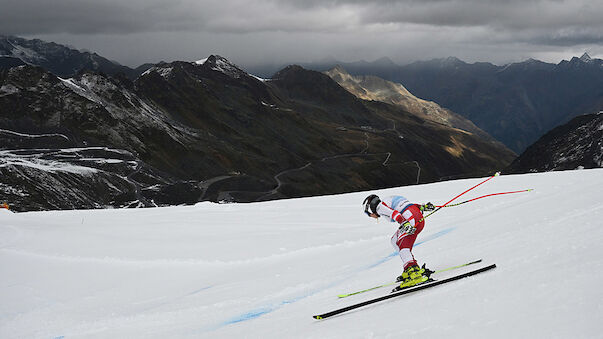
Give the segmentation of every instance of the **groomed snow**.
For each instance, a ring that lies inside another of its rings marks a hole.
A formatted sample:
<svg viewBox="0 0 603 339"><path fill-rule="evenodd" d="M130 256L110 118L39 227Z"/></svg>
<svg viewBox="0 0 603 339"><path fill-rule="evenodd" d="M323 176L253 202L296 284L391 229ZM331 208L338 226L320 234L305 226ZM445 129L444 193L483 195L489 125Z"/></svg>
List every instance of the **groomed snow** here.
<svg viewBox="0 0 603 339"><path fill-rule="evenodd" d="M361 211L361 202L368 192L247 204L200 203L194 206L144 209L37 212L14 214L0 208L0 338L493 338L593 338L602 336L603 264L603 169L500 176L461 197L459 201L490 193L535 188L529 193L490 197L456 207L446 208L430 217L413 250L416 258L434 270L480 258L499 266L492 271L317 322L312 316L387 293L388 288L339 300L336 295L388 282L400 273L400 260L393 253L389 239L394 230L393 224L369 220ZM403 194L414 201L442 203L484 179L480 178L381 190L379 194Z"/></svg>

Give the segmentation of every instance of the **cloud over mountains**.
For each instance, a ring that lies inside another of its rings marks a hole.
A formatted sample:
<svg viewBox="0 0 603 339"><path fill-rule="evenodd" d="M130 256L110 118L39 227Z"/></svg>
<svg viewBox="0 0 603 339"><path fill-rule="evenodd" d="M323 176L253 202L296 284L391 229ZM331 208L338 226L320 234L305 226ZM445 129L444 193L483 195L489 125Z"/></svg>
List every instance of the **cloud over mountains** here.
<svg viewBox="0 0 603 339"><path fill-rule="evenodd" d="M163 39L182 38L183 44L194 43L240 55L245 60L250 45L288 59L307 50L321 49L321 53L313 52L311 57L329 56L357 58L375 58L385 55L394 57L410 49L416 50L405 58L417 57L412 54L437 57L454 55L468 59L541 57L543 53L559 53L564 49L587 50L593 55L603 53L603 2L592 0L561 1L557 0L528 1L436 0L371 1L345 0L318 1L268 0L246 1L242 0L210 1L181 0L168 2L156 0L134 0L125 2L116 0L23 0L0 0L0 33L48 38L56 37L59 42L77 44L84 39L101 40L100 36L121 37L115 40L116 47L132 45L132 41L143 37L156 46ZM115 57L123 58L124 53L115 53ZM290 51L277 53L279 49Z"/></svg>

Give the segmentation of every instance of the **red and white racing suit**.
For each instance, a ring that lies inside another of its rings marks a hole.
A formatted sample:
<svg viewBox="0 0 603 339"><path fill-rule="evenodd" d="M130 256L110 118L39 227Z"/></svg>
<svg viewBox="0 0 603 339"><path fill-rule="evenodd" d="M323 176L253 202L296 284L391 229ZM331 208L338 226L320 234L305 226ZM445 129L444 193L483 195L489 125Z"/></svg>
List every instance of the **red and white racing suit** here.
<svg viewBox="0 0 603 339"><path fill-rule="evenodd" d="M407 221L417 229L413 234L408 234L399 229L394 234L391 239L392 244L399 254L404 264L404 269L417 264L411 251L417 237L422 230L425 223L419 205L410 203L404 196L391 196L381 199L381 203L377 207L377 212L380 216L389 218L390 222L395 222L401 224Z"/></svg>

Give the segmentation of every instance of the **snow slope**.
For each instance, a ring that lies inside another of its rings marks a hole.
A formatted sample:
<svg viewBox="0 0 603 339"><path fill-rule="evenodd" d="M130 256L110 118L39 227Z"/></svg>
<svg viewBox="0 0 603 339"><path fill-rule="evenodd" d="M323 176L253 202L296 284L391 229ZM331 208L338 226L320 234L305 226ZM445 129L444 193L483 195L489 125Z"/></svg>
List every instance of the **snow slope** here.
<svg viewBox="0 0 603 339"><path fill-rule="evenodd" d="M458 200L489 193L535 188L529 193L491 197L463 205L444 209L430 217L413 250L417 259L436 269L480 258L499 266L492 271L317 322L312 316L389 292L387 288L339 300L336 295L388 282L400 273L401 265L389 242L395 224L372 221L361 212L361 202L368 192L247 204L223 204L201 203L195 206L145 209L38 212L16 214L0 209L0 338L11 338L443 338L603 338L603 274L603 200L603 169L496 177ZM382 190L380 194L402 194L417 202L443 203L484 179L480 178Z"/></svg>

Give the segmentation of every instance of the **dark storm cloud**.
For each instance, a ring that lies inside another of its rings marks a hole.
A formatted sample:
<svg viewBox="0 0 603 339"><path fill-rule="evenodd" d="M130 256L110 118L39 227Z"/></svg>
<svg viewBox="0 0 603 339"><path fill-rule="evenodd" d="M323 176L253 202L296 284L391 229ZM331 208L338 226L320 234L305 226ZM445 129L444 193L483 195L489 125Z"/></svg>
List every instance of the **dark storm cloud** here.
<svg viewBox="0 0 603 339"><path fill-rule="evenodd" d="M193 17L187 10L187 6L181 2L175 0L173 3L160 1L122 1L110 0L102 1L80 0L27 0L23 1L15 0L0 0L0 7L4 10L0 11L0 31L11 34L37 34L60 33L85 34L114 33L134 33L152 31L188 30L195 29L196 17L202 19L202 15Z"/></svg>
<svg viewBox="0 0 603 339"><path fill-rule="evenodd" d="M543 45L558 46L591 45L603 45L603 33L601 29L596 30L578 27L573 29L564 31L556 32L552 34L548 34L544 33L537 36L537 37L528 39L528 41L538 43Z"/></svg>
<svg viewBox="0 0 603 339"><path fill-rule="evenodd" d="M313 8L301 11L290 11L291 7L267 0L253 2L242 0L214 1L176 0L172 1L154 0L93 0L0 0L0 32L11 34L38 34L61 33L79 34L132 33L180 31L201 31L243 33L271 31L326 31L336 29L342 24L341 18L351 14L335 9Z"/></svg>
<svg viewBox="0 0 603 339"><path fill-rule="evenodd" d="M0 0L0 34L37 36L71 42L78 47L88 42L97 41L92 47L121 43L126 49L134 43L144 49L142 38L148 39L149 53L164 46L170 46L169 53L178 54L178 41L167 44L167 37L180 39L182 45L187 44L189 55L194 52L190 45L229 51L234 55L248 56L256 52L255 58L260 59L259 53L286 56L305 55L342 56L352 59L367 58L414 53L411 57L444 56L453 55L478 58L488 57L487 53L499 57L505 53L505 57L532 57L534 51L551 52L549 48L570 47L578 51L588 45L603 54L603 1L597 0L306 0L171 0ZM159 55L154 58L167 58Z"/></svg>
<svg viewBox="0 0 603 339"><path fill-rule="evenodd" d="M579 0L571 1L522 1L440 0L438 1L396 1L386 5L373 3L367 11L363 12L362 21L368 24L391 23L399 24L410 23L429 26L476 27L482 27L490 32L495 37L507 36L512 40L519 38L528 43L531 38L535 42L544 43L549 42L555 44L563 40L565 44L570 44L575 37L575 44L580 44L586 41L597 41L603 31L603 1L583 1ZM584 27L591 31L585 34Z"/></svg>
<svg viewBox="0 0 603 339"><path fill-rule="evenodd" d="M0 0L0 31L13 34L66 33L76 34L111 33L132 33L164 31L203 31L245 33L268 31L284 31L339 32L343 30L369 30L371 25L412 24L436 26L488 26L493 30L518 31L547 28L556 31L568 30L581 26L594 26L599 33L603 28L603 1L591 0L561 1L557 0L400 0L365 1L357 0L334 0L330 1L312 0L301 1L295 0L274 1L270 0L249 1L237 0L215 1L177 0L173 1L145 0L52 0ZM577 39L583 41L582 35L578 34Z"/></svg>

